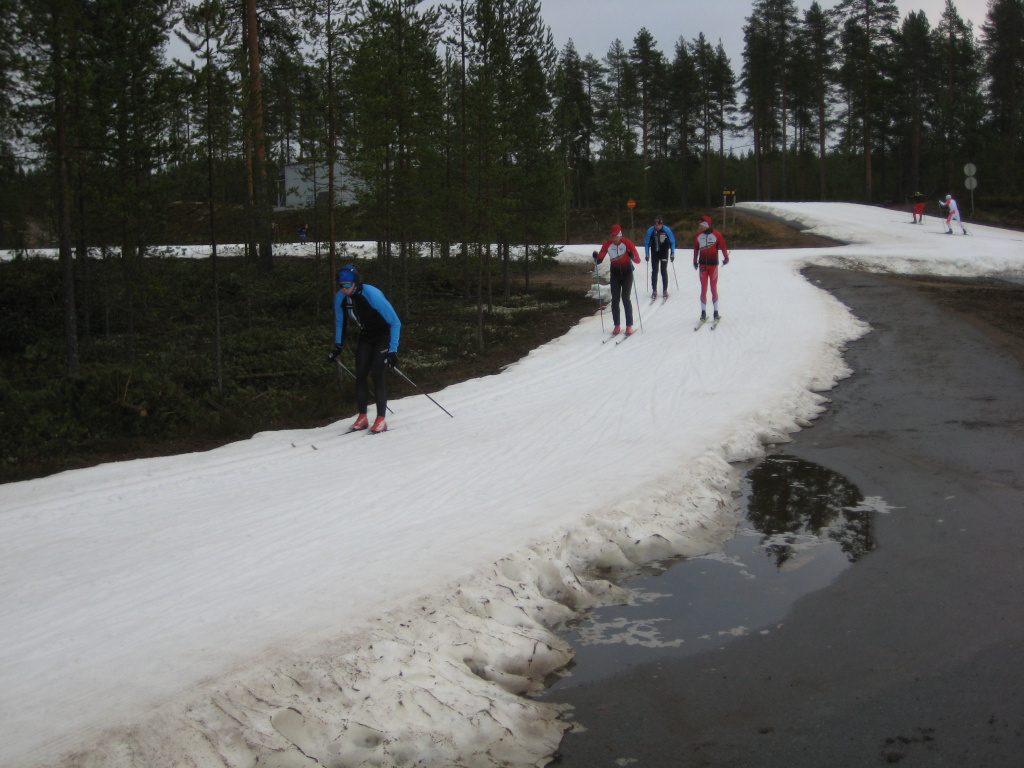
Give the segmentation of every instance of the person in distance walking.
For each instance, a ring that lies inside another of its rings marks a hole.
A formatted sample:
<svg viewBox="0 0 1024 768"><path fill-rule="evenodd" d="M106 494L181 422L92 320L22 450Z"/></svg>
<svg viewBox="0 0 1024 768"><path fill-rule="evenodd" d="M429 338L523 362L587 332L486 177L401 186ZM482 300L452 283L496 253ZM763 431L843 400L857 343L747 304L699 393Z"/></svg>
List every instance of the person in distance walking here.
<svg viewBox="0 0 1024 768"><path fill-rule="evenodd" d="M595 263L600 264L607 254L611 258L610 265L611 304L614 327L612 335L617 335L620 331L620 312L619 303L621 299L625 315L626 326L625 335L633 334L633 311L630 293L633 283L633 263L640 263L639 254L633 242L623 237L621 227L616 224L611 227L611 237L604 242L599 252L594 250L593 257Z"/></svg>
<svg viewBox="0 0 1024 768"><path fill-rule="evenodd" d="M335 295L335 345L328 358L332 363L342 351L348 320L352 321L359 330L355 358L355 389L359 414L349 431L364 430L369 426L367 415L369 396L368 377L372 374L375 390L376 418L370 430L373 434L386 431L387 390L385 369L396 367L401 325L396 312L382 292L372 285L363 283L355 267L348 264L337 273L339 288Z"/></svg>

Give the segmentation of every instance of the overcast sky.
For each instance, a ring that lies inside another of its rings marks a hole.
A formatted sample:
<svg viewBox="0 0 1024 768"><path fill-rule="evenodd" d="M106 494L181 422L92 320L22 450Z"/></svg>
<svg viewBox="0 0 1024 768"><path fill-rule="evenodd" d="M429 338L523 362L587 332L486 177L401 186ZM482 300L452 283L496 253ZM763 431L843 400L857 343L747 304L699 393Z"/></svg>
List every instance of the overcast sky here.
<svg viewBox="0 0 1024 768"><path fill-rule="evenodd" d="M738 74L742 66L743 28L752 6L751 0L613 0L542 0L542 16L551 29L560 51L571 38L580 57L590 52L599 59L603 58L613 41L618 37L628 50L639 29L645 27L651 32L658 46L671 61L674 55L675 45L680 36L690 41L703 32L712 45L716 45L720 39L732 61L734 71ZM903 19L911 11L924 10L933 27L939 22L946 0L896 0ZM972 22L977 34L986 17L988 0L954 0L961 17ZM795 0L801 13L811 5L812 0ZM838 0L819 0L824 7L829 8L837 4Z"/></svg>

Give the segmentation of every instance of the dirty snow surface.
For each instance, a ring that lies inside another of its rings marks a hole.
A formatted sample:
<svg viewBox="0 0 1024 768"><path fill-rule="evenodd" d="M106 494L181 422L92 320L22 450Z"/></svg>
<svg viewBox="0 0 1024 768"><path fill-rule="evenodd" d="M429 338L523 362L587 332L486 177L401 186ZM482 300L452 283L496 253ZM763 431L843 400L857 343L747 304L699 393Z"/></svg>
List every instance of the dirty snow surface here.
<svg viewBox="0 0 1024 768"><path fill-rule="evenodd" d="M840 304L799 276L808 262L899 272L1020 277L1024 271L1024 235L968 224L972 237L941 235L937 218L914 227L909 214L846 204L750 204L746 206L848 244L832 248L734 252L720 279L722 324L693 331L699 305L687 232L681 232L671 299L650 304L640 277L639 333L620 345L601 342L612 321L597 314L503 372L431 394L454 418L420 395L391 402L390 432L343 434L352 414L323 429L266 433L210 452L109 464L0 488L0 766L258 766L545 765L569 723L557 704L530 698L573 655L558 629L597 603L624 599L616 580L647 560L715 551L734 529L735 460L751 458L806 425L825 407L825 392L846 375L842 346L868 330ZM561 257L589 265L592 246L572 246Z"/></svg>

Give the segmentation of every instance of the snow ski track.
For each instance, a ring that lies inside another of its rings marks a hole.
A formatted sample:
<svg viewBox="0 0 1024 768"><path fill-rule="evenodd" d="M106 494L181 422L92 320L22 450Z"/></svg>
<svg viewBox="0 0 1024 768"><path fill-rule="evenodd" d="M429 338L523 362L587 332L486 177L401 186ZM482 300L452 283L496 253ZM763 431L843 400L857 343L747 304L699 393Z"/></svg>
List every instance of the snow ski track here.
<svg viewBox="0 0 1024 768"><path fill-rule="evenodd" d="M786 431L794 414L811 415L816 405L807 385L836 376L830 340L851 337L849 318L793 272L799 267L791 253L737 253L721 279L722 304L729 321L713 334L689 330L697 310L697 282L690 277L667 303L638 308L637 337L622 346L601 345L601 318L594 315L501 373L446 388L435 397L455 418L418 393L393 402L392 434L340 436L353 415L320 430L267 433L208 453L108 466L0 488L5 510L0 565L4 588L0 629L0 712L13 735L0 749L10 765L58 758L53 751L155 712L172 713L138 731L114 733L79 763L86 768L157 764L165 746L198 766L211 748L232 764L301 763L295 744L328 760L387 764L382 749L432 755L436 764L478 764L489 750L522 749L536 765L558 745L552 709L517 696L572 655L546 629L619 592L588 574L674 553L694 554L726 535L732 519L722 515L732 472L723 459L757 455L761 431ZM318 723L342 723L347 738L332 742ZM822 323L792 323L804 311Z"/></svg>

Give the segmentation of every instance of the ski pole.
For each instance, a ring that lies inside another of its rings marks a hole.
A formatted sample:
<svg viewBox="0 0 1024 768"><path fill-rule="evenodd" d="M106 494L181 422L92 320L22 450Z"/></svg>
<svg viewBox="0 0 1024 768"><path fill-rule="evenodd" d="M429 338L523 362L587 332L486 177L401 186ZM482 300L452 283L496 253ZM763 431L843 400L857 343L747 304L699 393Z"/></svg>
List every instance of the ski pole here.
<svg viewBox="0 0 1024 768"><path fill-rule="evenodd" d="M353 379L357 381L355 374L351 370L338 360L336 359L335 361L338 365L343 370L350 375ZM388 406L386 406L388 412L394 414L393 410ZM375 393L371 393L376 400Z"/></svg>
<svg viewBox="0 0 1024 768"><path fill-rule="evenodd" d="M679 290L678 278L674 264L674 257L671 261L673 274L677 291Z"/></svg>
<svg viewBox="0 0 1024 768"><path fill-rule="evenodd" d="M642 315L640 309L640 304L637 287L634 278L634 293L636 300L636 304L637 316L641 330L643 333Z"/></svg>
<svg viewBox="0 0 1024 768"><path fill-rule="evenodd" d="M391 368L422 394L429 399L443 411L452 418L454 418L454 416L411 380L397 367Z"/></svg>
<svg viewBox="0 0 1024 768"><path fill-rule="evenodd" d="M595 268L595 280L597 281L597 285L599 297L599 308L601 319L602 334L604 333L603 310L603 298L601 293L601 289L597 263L596 260L594 264Z"/></svg>

